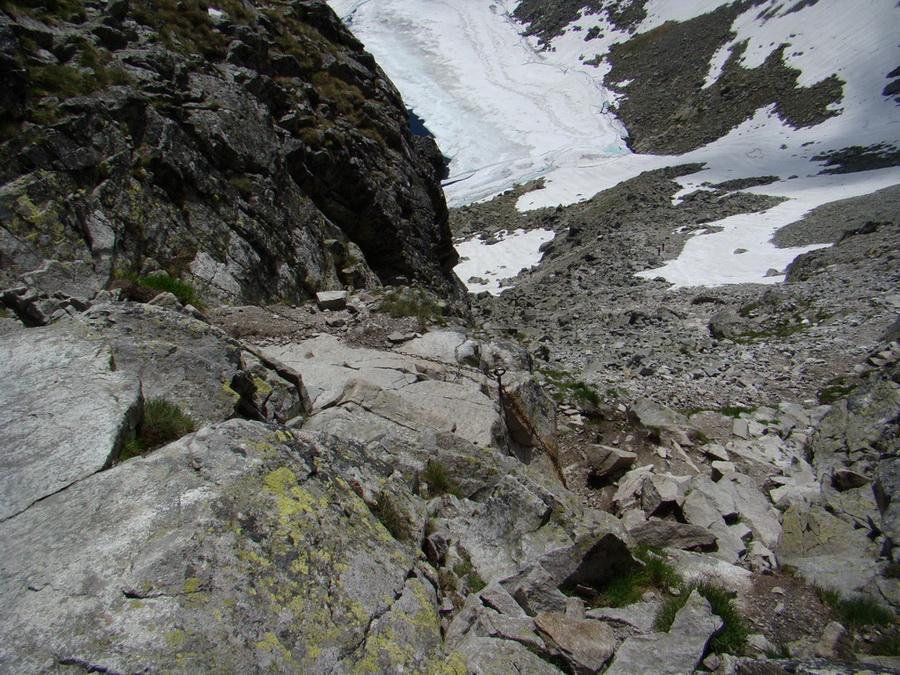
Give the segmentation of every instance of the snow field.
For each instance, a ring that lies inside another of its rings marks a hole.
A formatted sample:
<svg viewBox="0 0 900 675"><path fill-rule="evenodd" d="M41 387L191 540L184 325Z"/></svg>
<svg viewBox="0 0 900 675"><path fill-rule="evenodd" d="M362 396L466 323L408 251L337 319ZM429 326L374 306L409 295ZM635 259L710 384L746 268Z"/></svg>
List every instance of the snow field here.
<svg viewBox="0 0 900 675"><path fill-rule="evenodd" d="M678 180L685 188L675 197L728 180L774 174L782 180L752 191L785 196L788 201L761 214L748 214L712 224L724 227L722 233L693 236L677 261L641 276L662 276L679 286L777 282L781 277L765 277L768 269L782 270L801 250L776 248L767 241L775 231L822 203L873 191L900 182L897 168L866 172L855 177L818 175L823 166L814 156L853 145L867 146L886 141L900 144L900 108L880 93L889 82L885 76L900 62L900 9L894 0L820 0L796 12L788 11L798 3L772 0L742 13L733 24L734 39L712 58L706 84L713 84L734 45L747 41L741 63L754 68L784 42L786 64L801 71L800 85L810 85L834 74L846 82L840 114L812 128L793 129L774 113L774 105L764 109L714 143L681 156L632 155L623 139L625 131L611 111L618 95L602 86L609 67L584 64L630 36L610 26L601 15L582 16L545 51L518 33L523 28L511 18L516 0L329 0L371 51L452 161L445 191L451 207L490 198L513 186L543 177L546 187L524 194L516 205L522 210L576 203L649 169L691 162L705 162L705 170ZM686 20L726 4L727 0L648 0L648 16L636 30L643 33L670 20ZM459 266L459 277L490 277L496 271L497 243L482 254L467 250L466 257L484 262L484 269ZM598 27L602 37L585 42L586 30ZM477 241L457 245L462 254L465 246L484 246ZM520 252L504 262L512 270ZM772 18L758 18L775 7Z"/></svg>

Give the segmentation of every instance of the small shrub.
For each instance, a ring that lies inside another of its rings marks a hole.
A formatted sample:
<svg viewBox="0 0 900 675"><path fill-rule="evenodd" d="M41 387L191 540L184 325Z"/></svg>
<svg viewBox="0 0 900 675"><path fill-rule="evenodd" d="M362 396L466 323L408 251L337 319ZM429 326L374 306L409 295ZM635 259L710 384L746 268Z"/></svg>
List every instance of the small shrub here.
<svg viewBox="0 0 900 675"><path fill-rule="evenodd" d="M181 410L178 405L164 398L153 398L144 405L143 420L139 428L138 436L146 450L156 448L178 439L196 429L196 425L192 418Z"/></svg>
<svg viewBox="0 0 900 675"><path fill-rule="evenodd" d="M386 294L382 299L378 307L378 311L387 313L394 317L413 317L417 319L420 329L424 329L430 323L437 322L442 316L441 308L437 303L429 299L423 291L419 290L417 294L410 291L400 293L393 291Z"/></svg>
<svg viewBox="0 0 900 675"><path fill-rule="evenodd" d="M236 189L243 199L248 200L253 196L253 183L246 175L236 175L229 178L229 183Z"/></svg>

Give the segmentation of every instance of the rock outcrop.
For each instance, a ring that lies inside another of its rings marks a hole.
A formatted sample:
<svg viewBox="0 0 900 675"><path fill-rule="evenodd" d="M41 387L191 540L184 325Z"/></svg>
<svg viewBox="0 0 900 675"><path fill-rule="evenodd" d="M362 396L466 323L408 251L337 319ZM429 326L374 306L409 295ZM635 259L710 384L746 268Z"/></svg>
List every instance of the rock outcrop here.
<svg viewBox="0 0 900 675"><path fill-rule="evenodd" d="M6 4L0 22L4 93L0 110L0 286L20 286L18 278L49 261L84 262L95 287L104 287L113 277L164 272L192 283L206 301L227 302L305 299L320 290L370 286L402 278L431 288L458 304L463 297L451 270L457 258L450 240L439 172L424 150L429 141L412 136L401 97L370 56L322 1L302 0L286 5L263 2L177 3L74 3L59 12L18 1Z"/></svg>

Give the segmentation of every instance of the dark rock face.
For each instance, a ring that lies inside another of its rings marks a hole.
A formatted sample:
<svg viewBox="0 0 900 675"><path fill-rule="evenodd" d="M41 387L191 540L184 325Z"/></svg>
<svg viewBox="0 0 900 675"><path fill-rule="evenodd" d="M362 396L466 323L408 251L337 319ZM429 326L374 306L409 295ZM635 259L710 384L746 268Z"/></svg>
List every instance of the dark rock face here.
<svg viewBox="0 0 900 675"><path fill-rule="evenodd" d="M16 0L0 16L0 62L3 70L0 103L0 280L4 283L49 259L89 261L102 282L124 273L146 274L160 268L193 283L207 298L242 303L308 297L318 290L388 283L401 276L458 299L460 286L450 271L455 262L437 168L411 134L401 97L370 56L324 3L312 0L283 4L219 2L212 14L198 2L69 3L65 12L31 8Z"/></svg>

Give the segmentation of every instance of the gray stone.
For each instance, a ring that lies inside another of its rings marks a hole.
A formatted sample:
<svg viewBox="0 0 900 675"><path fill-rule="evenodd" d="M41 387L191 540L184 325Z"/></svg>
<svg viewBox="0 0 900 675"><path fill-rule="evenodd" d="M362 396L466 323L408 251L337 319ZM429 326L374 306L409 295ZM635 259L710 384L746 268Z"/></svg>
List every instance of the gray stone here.
<svg viewBox="0 0 900 675"><path fill-rule="evenodd" d="M540 565L536 565L519 580L508 589L519 604L529 616L535 616L542 612L552 612L564 615L567 597L556 588L554 579Z"/></svg>
<svg viewBox="0 0 900 675"><path fill-rule="evenodd" d="M725 338L732 339L738 337L745 332L747 323L739 314L732 309L726 308L713 315L709 322L708 327L710 332L713 337L721 339Z"/></svg>
<svg viewBox="0 0 900 675"><path fill-rule="evenodd" d="M587 446L584 450L587 462L593 474L599 477L615 474L629 469L638 457L635 453L610 446L596 444Z"/></svg>
<svg viewBox="0 0 900 675"><path fill-rule="evenodd" d="M653 631L656 618L662 603L657 601L635 603L621 608L602 607L588 610L586 616L593 619L626 624L641 633L649 633Z"/></svg>
<svg viewBox="0 0 900 675"><path fill-rule="evenodd" d="M616 640L610 628L606 625L597 621L573 618L564 614L543 612L537 615L533 620L548 644L556 647L568 659L574 662L578 667L593 671L599 670L615 651Z"/></svg>
<svg viewBox="0 0 900 675"><path fill-rule="evenodd" d="M709 530L699 526L669 521L652 519L629 531L636 541L649 547L660 548L670 547L687 550L708 549L716 544L716 536Z"/></svg>
<svg viewBox="0 0 900 675"><path fill-rule="evenodd" d="M821 505L811 504L789 507L783 517L783 534L777 551L781 564L788 564L796 567L801 576L824 587L834 588L846 595L857 593L867 588L877 593L873 586L880 575L881 565L877 562L878 548L869 538L865 529L857 529L853 523L834 516Z"/></svg>
<svg viewBox="0 0 900 675"><path fill-rule="evenodd" d="M513 640L534 650L542 652L546 650L546 644L537 633L534 619L528 616L514 617L484 610L479 616L478 633L488 637Z"/></svg>
<svg viewBox="0 0 900 675"><path fill-rule="evenodd" d="M524 646L515 641L471 636L460 644L456 651L464 658L457 665L473 675L506 675L511 672L523 675L547 675L552 667L544 660L530 651ZM448 665L453 665L455 661L450 661Z"/></svg>
<svg viewBox="0 0 900 675"><path fill-rule="evenodd" d="M459 351L467 341L464 331L438 329L430 330L422 335L409 340L395 349L403 353L415 356L420 356L438 360L448 364L454 365L461 363L458 359Z"/></svg>
<svg viewBox="0 0 900 675"><path fill-rule="evenodd" d="M825 628L819 640L814 647L815 655L823 658L836 659L852 659L852 653L850 641L846 628L837 622L830 622Z"/></svg>
<svg viewBox="0 0 900 675"><path fill-rule="evenodd" d="M647 428L654 429L671 436L674 440L682 445L692 445L691 435L696 435L696 429L683 415L648 399L641 399L628 408L628 416L635 423Z"/></svg>
<svg viewBox="0 0 900 675"><path fill-rule="evenodd" d="M553 437L557 429L556 405L543 390L534 378L529 376L520 376L512 379L504 385L504 410L507 427L513 440L522 445L529 446L549 447L554 444Z"/></svg>
<svg viewBox="0 0 900 675"><path fill-rule="evenodd" d="M366 455L359 445L332 440L328 446L306 436L256 422L233 420L208 427L147 456L132 459L68 486L0 525L4 572L0 580L0 669L22 673L45 672L49 664L78 663L98 671L249 672L345 672L369 662L399 669L431 671L448 658L440 649L438 610L430 585L414 574L415 551L394 539L343 479L349 464L386 477L393 469Z"/></svg>
<svg viewBox="0 0 900 675"><path fill-rule="evenodd" d="M316 298L319 308L323 310L341 310L345 309L349 295L347 291L321 291L316 293Z"/></svg>
<svg viewBox="0 0 900 675"><path fill-rule="evenodd" d="M137 423L141 402L141 383L131 372L114 370L111 349L80 326L59 324L50 327L29 329L0 336L0 520L9 518L35 503L104 468L115 458L124 440Z"/></svg>
<svg viewBox="0 0 900 675"><path fill-rule="evenodd" d="M686 604L677 614L669 632L627 638L616 652L615 659L609 668L605 671L605 675L645 675L652 672L658 675L691 675L702 658L709 640L722 625L722 620L712 613L709 603L696 590L691 593Z"/></svg>
<svg viewBox="0 0 900 675"><path fill-rule="evenodd" d="M479 594L482 603L500 613L514 617L526 617L527 615L523 609L501 584L497 583L491 583L482 590Z"/></svg>

